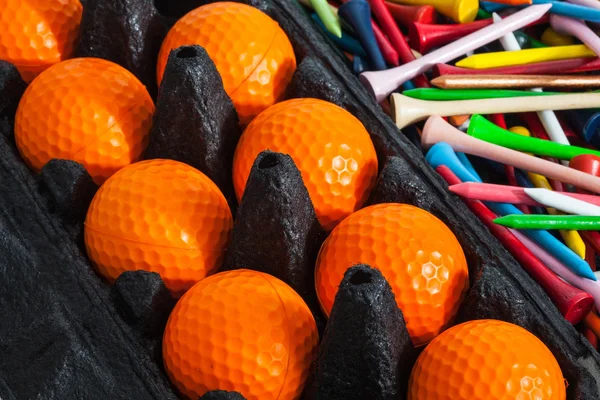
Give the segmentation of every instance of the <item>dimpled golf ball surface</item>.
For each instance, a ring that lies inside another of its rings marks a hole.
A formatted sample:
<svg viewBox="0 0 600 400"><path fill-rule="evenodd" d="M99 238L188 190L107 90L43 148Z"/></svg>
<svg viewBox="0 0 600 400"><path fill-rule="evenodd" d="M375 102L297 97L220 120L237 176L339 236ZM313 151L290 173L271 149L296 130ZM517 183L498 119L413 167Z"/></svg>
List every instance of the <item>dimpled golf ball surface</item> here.
<svg viewBox="0 0 600 400"><path fill-rule="evenodd" d="M29 82L43 70L54 64L69 58L72 54L77 35L82 13L82 7L79 0L0 0L0 59L13 63L18 69L25 81Z"/></svg>
<svg viewBox="0 0 600 400"><path fill-rule="evenodd" d="M379 269L390 284L398 305L403 312L414 345L424 345L445 329L457 311L468 287L468 270L463 251L456 238L446 225L430 213L410 205L389 203L367 207L353 214L340 223L331 233L322 246L317 260L315 281L318 297L325 313L329 315L339 285L347 269L356 264L363 263Z"/></svg>
<svg viewBox="0 0 600 400"><path fill-rule="evenodd" d="M70 159L83 164L96 183L100 184L121 168L138 160L147 144L154 108L153 102L146 89L136 77L121 66L105 60L93 58L79 58L65 61L51 67L39 75L27 88L19 104L15 121L15 138L19 152L29 167L38 172L52 158Z"/></svg>
<svg viewBox="0 0 600 400"><path fill-rule="evenodd" d="M292 47L286 35L275 21L254 7L243 4L228 2L218 2L197 8L184 16L171 28L162 45L158 60L157 71L158 82L160 83L171 50L184 45L199 44L206 50L221 76L225 90L234 103L242 124L247 124L259 113L273 104L282 96L296 68L296 62Z"/></svg>
<svg viewBox="0 0 600 400"><path fill-rule="evenodd" d="M494 320L478 320L464 323L453 327L442 333L429 344L421 354L412 371L409 383L408 400L565 400L566 394L563 376L557 361L547 347L535 336L523 328L506 322Z"/></svg>
<svg viewBox="0 0 600 400"><path fill-rule="evenodd" d="M166 370L171 380L187 398L196 399L207 391L219 389L239 392L249 400L298 399L302 391L312 363L316 356L318 336L315 322L309 309L299 295L285 283L267 274L243 269L216 274L200 281L182 297L170 315L163 338L163 357Z"/></svg>
<svg viewBox="0 0 600 400"><path fill-rule="evenodd" d="M233 169L234 186L238 199L241 199L252 166L259 153L266 149L290 155L300 171L320 222L327 229L331 229L340 221L363 205L376 181L378 168L377 157L368 133L360 121L343 109L333 104L320 100L307 98L290 100L274 105L259 115L246 129L242 135L235 153Z"/></svg>
<svg viewBox="0 0 600 400"><path fill-rule="evenodd" d="M120 170L102 185L91 203L85 223L85 240L88 254L100 274L112 282L125 270L145 270L159 273L167 286L175 295L180 295L198 281L217 270L221 264L232 227L232 216L224 196L213 182L201 172L183 163L167 160L152 160L133 164Z"/></svg>

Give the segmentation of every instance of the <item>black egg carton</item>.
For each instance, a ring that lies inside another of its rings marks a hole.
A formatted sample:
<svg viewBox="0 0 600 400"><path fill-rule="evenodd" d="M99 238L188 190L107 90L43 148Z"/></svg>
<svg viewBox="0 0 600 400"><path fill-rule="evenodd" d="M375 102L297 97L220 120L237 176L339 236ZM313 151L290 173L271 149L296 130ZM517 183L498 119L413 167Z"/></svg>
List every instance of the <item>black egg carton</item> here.
<svg viewBox="0 0 600 400"><path fill-rule="evenodd" d="M328 324L319 311L314 288L313 273L317 252L326 234L318 223L300 174L289 156L264 151L255 161L241 205L237 206L231 184L231 159L240 130L232 103L224 92L217 69L200 46L180 48L170 58L163 85L157 97L155 62L161 42L170 25L189 10L210 2L197 0L156 1L156 9L149 0L84 0L84 13L76 56L103 57L127 67L146 85L158 104L146 158L170 158L186 162L208 174L225 194L236 216L233 236L223 269L246 268L259 269L283 279L301 294L314 313L321 332L319 356L303 396L307 399L404 399L408 377L419 351L412 345L389 285L377 270L361 265L350 269L342 282ZM82 236L83 220L97 187L80 163L52 159L38 175L28 170L15 148L13 131L14 115L25 85L12 65L0 61L0 322L0 399L177 399L177 394L163 371L160 342L166 321L175 302L156 273L125 272L111 288L97 276L85 254ZM345 59L294 0L246 0L278 21L292 42L299 66L285 96L321 98L341 106L361 120L371 135L381 165L380 177L368 203L396 202L413 204L435 214L451 228L463 247L469 266L471 288L454 322L488 318L499 319L521 325L542 339L556 357L568 382L568 399L600 399L600 356L562 316L543 291L457 197L449 193L443 180L428 166L410 128L401 133L352 74ZM202 399L240 399L239 394L216 391L206 394Z"/></svg>

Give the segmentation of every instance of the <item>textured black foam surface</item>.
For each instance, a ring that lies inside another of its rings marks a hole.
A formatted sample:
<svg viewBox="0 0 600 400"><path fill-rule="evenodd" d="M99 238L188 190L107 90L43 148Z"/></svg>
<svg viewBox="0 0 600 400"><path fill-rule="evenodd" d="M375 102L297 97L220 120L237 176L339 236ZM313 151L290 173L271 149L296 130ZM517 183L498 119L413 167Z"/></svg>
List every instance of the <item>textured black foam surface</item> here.
<svg viewBox="0 0 600 400"><path fill-rule="evenodd" d="M55 163L46 171L61 171L45 175L52 188L65 187L65 192L53 199L41 194L39 183L19 157L12 139L13 122L10 118L0 119L0 255L0 380L0 396L4 399L100 399L115 398L176 399L170 384L147 349L137 337L137 333L121 319L109 296L109 289L97 276L77 245L61 210L67 204L76 204L73 215L80 217L77 208L84 205L89 196L70 198L80 192L75 189L82 180L81 169L70 163ZM18 91L0 90L0 99L17 102ZM0 88L11 87L0 81Z"/></svg>
<svg viewBox="0 0 600 400"><path fill-rule="evenodd" d="M155 98L157 90L156 65L159 50L167 31L167 26L153 5L153 1L145 0L85 0L78 39L74 53L74 57L94 57L106 59L124 67L133 73L147 88L152 97Z"/></svg>
<svg viewBox="0 0 600 400"><path fill-rule="evenodd" d="M316 368L306 396L316 400L359 400L363 399L384 400L405 399L408 378L417 354L407 330L402 313L397 306L392 289L379 270L363 265L358 265L347 270L337 292L326 329L320 347Z"/></svg>
<svg viewBox="0 0 600 400"><path fill-rule="evenodd" d="M167 319L176 301L170 294L159 274L145 271L126 271L119 276L111 290L111 295L116 306L123 317L128 323L134 326L148 338L159 338L164 330Z"/></svg>
<svg viewBox="0 0 600 400"><path fill-rule="evenodd" d="M184 162L200 170L215 182L225 196L234 216L237 204L232 181L232 172L233 156L241 131L237 114L233 104L224 89L221 77L212 60L201 46L186 46L173 50L170 54L160 88L148 146L144 158L165 158Z"/></svg>
<svg viewBox="0 0 600 400"><path fill-rule="evenodd" d="M90 203L98 188L84 166L72 160L52 159L43 167L39 177L40 186L40 192L46 195L50 209L57 213L62 219L67 229L71 234L77 244L83 249L83 223Z"/></svg>
<svg viewBox="0 0 600 400"><path fill-rule="evenodd" d="M216 391L212 391L208 392L202 396L201 396L199 400L246 400L246 398L237 392L232 392L220 390Z"/></svg>
<svg viewBox="0 0 600 400"><path fill-rule="evenodd" d="M162 336L170 313L176 302L164 284L159 274L145 271L126 271L119 276L111 290L111 298L124 321L129 324L140 337L142 341L153 355L158 365L162 365Z"/></svg>
<svg viewBox="0 0 600 400"><path fill-rule="evenodd" d="M18 71L14 65L6 61L0 60L0 94L3 94L0 97L0 119L13 120L17 109L18 103L22 95L26 88L26 84L22 79Z"/></svg>
<svg viewBox="0 0 600 400"><path fill-rule="evenodd" d="M325 234L317 219L313 206L299 172L290 156L265 150L258 155L251 170L233 229L232 238L222 270L228 270L244 268L256 270L271 274L287 283L300 294L309 306L321 332L325 322L316 295L314 281L314 271L316 259Z"/></svg>

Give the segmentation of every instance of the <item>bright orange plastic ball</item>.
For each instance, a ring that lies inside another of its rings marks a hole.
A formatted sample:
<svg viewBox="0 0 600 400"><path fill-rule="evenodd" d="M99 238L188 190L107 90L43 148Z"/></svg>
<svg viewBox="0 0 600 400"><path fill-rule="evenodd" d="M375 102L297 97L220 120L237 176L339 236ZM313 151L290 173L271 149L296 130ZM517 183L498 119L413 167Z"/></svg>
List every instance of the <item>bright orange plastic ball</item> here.
<svg viewBox="0 0 600 400"><path fill-rule="evenodd" d="M410 400L566 400L565 384L559 364L548 348L535 336L519 326L498 320L478 320L468 322L452 327L433 340L420 355L411 373L408 396Z"/></svg>
<svg viewBox="0 0 600 400"><path fill-rule="evenodd" d="M66 61L52 66L37 77L26 90L18 106L15 123L15 138L20 153L29 167L38 172L52 158L72 159L84 165L96 183L100 184L121 168L139 160L147 144L154 111L154 104L144 85L132 74L123 67L105 60L93 58L79 58Z"/></svg>
<svg viewBox="0 0 600 400"><path fill-rule="evenodd" d="M390 285L399 307L403 312L409 333L415 346L424 345L446 328L454 316L468 288L468 268L462 248L454 235L446 225L430 213L410 205L389 203L367 207L351 215L338 225L322 245L317 261L315 278L317 295L324 311L329 315L340 283L346 270L356 264L364 263L380 270Z"/></svg>
<svg viewBox="0 0 600 400"><path fill-rule="evenodd" d="M171 28L162 45L158 60L157 71L158 82L162 82L162 77L170 51L184 45L198 44L204 48L215 64L222 78L225 90L234 103L242 124L246 125L259 113L275 103L281 98L296 68L296 61L292 46L284 32L274 20L257 9L248 5L230 2L218 2L197 8L184 16Z"/></svg>
<svg viewBox="0 0 600 400"><path fill-rule="evenodd" d="M169 317L163 340L163 359L168 376L186 398L197 399L207 391L218 390L238 391L249 400L281 400L296 399L300 397L317 352L318 332L311 312L300 296L284 282L265 273L242 269L220 273L204 279L191 288L179 301Z"/></svg>
<svg viewBox="0 0 600 400"><path fill-rule="evenodd" d="M320 222L327 229L331 229L344 218L362 206L367 199L376 181L378 169L377 156L369 135L360 121L347 111L331 103L315 99L306 98L290 100L274 105L259 115L243 132L235 152L233 170L234 185L237 197L241 199L252 166L259 153L266 149L290 155L300 171Z"/></svg>
<svg viewBox="0 0 600 400"><path fill-rule="evenodd" d="M88 211L85 223L85 241L88 254L100 275L112 282L124 271L143 270L159 273L172 294L180 295L200 280L218 269L221 265L233 225L232 216L226 200L216 185L203 173L184 163L168 160L151 160L133 164L122 169L104 183L95 196Z"/></svg>
<svg viewBox="0 0 600 400"><path fill-rule="evenodd" d="M0 0L0 59L13 63L18 69L24 81L29 82L45 69L54 64L67 59L71 56L77 36L82 13L82 6L79 0Z"/></svg>

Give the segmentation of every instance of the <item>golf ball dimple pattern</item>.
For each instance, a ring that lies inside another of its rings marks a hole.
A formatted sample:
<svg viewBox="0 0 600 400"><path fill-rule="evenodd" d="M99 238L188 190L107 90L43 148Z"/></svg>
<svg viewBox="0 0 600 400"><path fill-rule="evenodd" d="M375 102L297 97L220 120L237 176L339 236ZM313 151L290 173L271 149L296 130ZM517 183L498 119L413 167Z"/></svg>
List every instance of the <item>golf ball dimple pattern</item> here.
<svg viewBox="0 0 600 400"><path fill-rule="evenodd" d="M82 13L82 7L79 0L0 0L0 59L13 63L18 69L25 81L29 82L43 70L54 64L69 58L72 54L77 35Z"/></svg>
<svg viewBox="0 0 600 400"><path fill-rule="evenodd" d="M411 373L408 396L408 400L509 400L564 400L566 396L565 383L558 363L548 348L535 336L523 328L506 322L494 320L478 320L464 323L451 328L441 334L430 343L420 355Z"/></svg>
<svg viewBox="0 0 600 400"><path fill-rule="evenodd" d="M145 87L135 76L121 66L105 60L93 58L79 58L62 62L51 67L39 75L27 88L19 104L15 121L15 139L20 153L29 167L38 172L52 158L72 159L84 165L96 183L100 184L121 168L139 159L147 144L154 108L154 104Z"/></svg>
<svg viewBox="0 0 600 400"><path fill-rule="evenodd" d="M191 288L180 300L170 315L163 338L163 359L168 376L184 396L195 400L207 391L220 389L239 392L249 400L296 399L300 397L312 363L316 357L318 336L315 322L309 309L299 295L283 282L267 274L243 269L220 273L204 279Z"/></svg>
<svg viewBox="0 0 600 400"><path fill-rule="evenodd" d="M95 196L90 206L85 223L85 240L88 254L99 273L112 283L123 272L129 270L145 270L159 273L167 286L175 295L180 295L201 279L216 271L221 265L233 225L231 213L224 197L216 185L201 172L184 163L167 160L152 160L133 164L122 169L105 182Z"/></svg>
<svg viewBox="0 0 600 400"><path fill-rule="evenodd" d="M162 45L158 60L157 71L157 80L161 82L170 51L184 45L197 44L205 48L221 76L225 90L232 100L243 124L249 123L256 115L276 102L283 94L296 68L296 62L291 44L283 31L275 21L265 14L253 7L243 4L228 2L219 2L203 6L191 11L179 20L170 30Z"/></svg>
<svg viewBox="0 0 600 400"><path fill-rule="evenodd" d="M380 270L391 286L398 305L403 312L413 343L418 346L427 343L445 329L451 321L468 289L468 267L461 247L456 238L446 225L430 213L410 205L389 203L367 207L351 215L340 223L331 233L322 246L317 260L315 280L318 298L325 313L329 315L340 283L346 270L356 264L364 263Z"/></svg>
<svg viewBox="0 0 600 400"><path fill-rule="evenodd" d="M340 221L363 205L376 181L378 167L376 154L368 133L360 121L343 109L331 103L315 99L295 99L276 104L260 114L246 129L240 139L235 153L233 169L234 187L240 201L254 161L261 151L268 150L289 154L300 171L320 222L326 229L331 229Z"/></svg>

